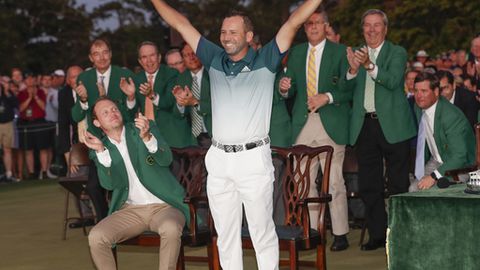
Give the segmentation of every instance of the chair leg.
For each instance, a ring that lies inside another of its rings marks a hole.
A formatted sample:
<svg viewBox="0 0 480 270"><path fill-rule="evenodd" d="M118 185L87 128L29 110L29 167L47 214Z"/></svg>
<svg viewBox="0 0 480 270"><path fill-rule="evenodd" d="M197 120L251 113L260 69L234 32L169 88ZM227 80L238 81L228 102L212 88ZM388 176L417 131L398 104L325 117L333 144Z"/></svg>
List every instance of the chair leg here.
<svg viewBox="0 0 480 270"><path fill-rule="evenodd" d="M66 236L68 221L68 217L69 199L69 191L65 191L66 196L65 197L65 205L64 216L63 229L62 236L62 240L66 240Z"/></svg>
<svg viewBox="0 0 480 270"><path fill-rule="evenodd" d="M78 212L79 210L80 222L82 223L82 227L84 235L87 236L87 233L85 223L86 221L84 216L82 212L81 206L81 202L79 198L77 196L75 199L75 202L77 206Z"/></svg>
<svg viewBox="0 0 480 270"><path fill-rule="evenodd" d="M298 251L296 247L296 243L293 241L291 241L289 247L289 254L290 270L298 270Z"/></svg>
<svg viewBox="0 0 480 270"><path fill-rule="evenodd" d="M211 248L212 256L211 254L212 268L214 270L221 270L220 262L219 257L219 253L217 243L217 237L215 236L213 237L212 238ZM209 257L210 259L210 254Z"/></svg>
<svg viewBox="0 0 480 270"><path fill-rule="evenodd" d="M317 258L316 262L317 270L326 270L326 255L325 244L323 244L317 246Z"/></svg>
<svg viewBox="0 0 480 270"><path fill-rule="evenodd" d="M208 243L207 246L207 250L208 264L209 270L214 270L213 253L213 245L212 243Z"/></svg>
<svg viewBox="0 0 480 270"><path fill-rule="evenodd" d="M184 248L182 244L180 247L177 263L177 265L176 269L179 270L185 270L185 263L184 252Z"/></svg>

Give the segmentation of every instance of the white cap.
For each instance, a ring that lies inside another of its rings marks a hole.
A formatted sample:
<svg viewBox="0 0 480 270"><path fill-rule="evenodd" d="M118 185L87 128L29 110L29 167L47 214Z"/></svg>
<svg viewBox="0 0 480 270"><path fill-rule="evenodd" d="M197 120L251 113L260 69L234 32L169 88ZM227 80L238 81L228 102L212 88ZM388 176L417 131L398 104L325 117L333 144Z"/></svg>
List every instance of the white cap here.
<svg viewBox="0 0 480 270"><path fill-rule="evenodd" d="M65 73L62 69L58 69L54 71L52 75L61 77L65 77Z"/></svg>
<svg viewBox="0 0 480 270"><path fill-rule="evenodd" d="M423 68L424 67L422 63L420 62L414 62L412 65L413 68Z"/></svg>
<svg viewBox="0 0 480 270"><path fill-rule="evenodd" d="M428 55L425 50L421 50L417 52L416 57L428 57Z"/></svg>

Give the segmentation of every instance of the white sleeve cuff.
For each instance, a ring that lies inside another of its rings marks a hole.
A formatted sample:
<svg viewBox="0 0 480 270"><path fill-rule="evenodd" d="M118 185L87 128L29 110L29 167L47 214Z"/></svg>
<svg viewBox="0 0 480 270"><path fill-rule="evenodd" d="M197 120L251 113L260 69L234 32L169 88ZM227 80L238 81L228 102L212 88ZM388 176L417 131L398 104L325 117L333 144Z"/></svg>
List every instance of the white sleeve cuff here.
<svg viewBox="0 0 480 270"><path fill-rule="evenodd" d="M105 148L104 151L100 152L96 152L97 158L100 164L107 168L109 168L111 165L112 160L111 159L108 149Z"/></svg>
<svg viewBox="0 0 480 270"><path fill-rule="evenodd" d="M160 95L158 93L154 96L156 97L152 100L153 105L157 106L159 105Z"/></svg>
<svg viewBox="0 0 480 270"><path fill-rule="evenodd" d="M333 97L331 93L329 92L324 93L328 96L329 100L329 104L332 104L333 102Z"/></svg>
<svg viewBox="0 0 480 270"><path fill-rule="evenodd" d="M284 92L286 93L282 92L280 89L278 90L281 96L285 98L288 98L288 91Z"/></svg>
<svg viewBox="0 0 480 270"><path fill-rule="evenodd" d="M441 179L439 178L443 177L438 170L435 170L433 173L436 175L437 179Z"/></svg>
<svg viewBox="0 0 480 270"><path fill-rule="evenodd" d="M144 143L146 147L150 154L151 153L156 153L158 149L158 144L156 138L155 138L152 133L150 140Z"/></svg>
<svg viewBox="0 0 480 270"><path fill-rule="evenodd" d="M84 110L88 110L89 106L88 107L88 102L89 101L85 102L80 101L80 105L83 111Z"/></svg>
<svg viewBox="0 0 480 270"><path fill-rule="evenodd" d="M349 72L347 72L346 77L347 80L350 80L356 78L356 77L358 73L356 74L354 74L354 75Z"/></svg>
<svg viewBox="0 0 480 270"><path fill-rule="evenodd" d="M177 107L180 113L183 114L185 113L185 107L178 104L176 104Z"/></svg>
<svg viewBox="0 0 480 270"><path fill-rule="evenodd" d="M134 98L132 101L128 100L128 97L127 100L126 105L127 103L127 108L129 109L133 109L135 107L136 103L136 99Z"/></svg>

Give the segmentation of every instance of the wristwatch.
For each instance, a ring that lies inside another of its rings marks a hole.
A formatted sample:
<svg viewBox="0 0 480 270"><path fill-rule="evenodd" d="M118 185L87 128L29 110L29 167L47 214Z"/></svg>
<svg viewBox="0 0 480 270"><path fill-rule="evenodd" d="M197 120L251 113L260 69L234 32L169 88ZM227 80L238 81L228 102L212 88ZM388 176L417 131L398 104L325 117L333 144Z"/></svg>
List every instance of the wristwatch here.
<svg viewBox="0 0 480 270"><path fill-rule="evenodd" d="M366 69L367 71L371 71L375 68L375 64L371 62L370 62L367 67Z"/></svg>
<svg viewBox="0 0 480 270"><path fill-rule="evenodd" d="M153 93L155 94L149 96L149 97L152 101L155 100L155 99L157 95L157 93Z"/></svg>
<svg viewBox="0 0 480 270"><path fill-rule="evenodd" d="M436 181L438 181L438 178L436 174L434 173L436 172L432 172L430 176Z"/></svg>

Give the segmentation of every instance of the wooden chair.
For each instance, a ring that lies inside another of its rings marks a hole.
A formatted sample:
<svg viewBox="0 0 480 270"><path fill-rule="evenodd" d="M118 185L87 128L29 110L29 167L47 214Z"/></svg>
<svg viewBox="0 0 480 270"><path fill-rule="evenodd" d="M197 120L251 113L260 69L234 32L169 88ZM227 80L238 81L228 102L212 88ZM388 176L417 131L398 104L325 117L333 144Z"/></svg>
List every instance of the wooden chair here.
<svg viewBox="0 0 480 270"><path fill-rule="evenodd" d="M446 171L444 175L452 177L454 181L459 181L459 176L460 174L464 174L480 169L480 123L477 123L474 128L476 141L476 159L475 164L473 164L464 168Z"/></svg>
<svg viewBox="0 0 480 270"><path fill-rule="evenodd" d="M213 226L208 208L208 204L205 192L205 183L207 174L204 161L206 153L208 149L197 147L189 147L185 148L172 148L173 155L179 160L180 169L176 177L185 189L186 193L184 200L189 206L191 219L187 229L183 232L180 251L176 269L185 269L184 261L193 261L208 262L210 269L219 269L219 263L218 252L211 243L211 234ZM117 244L120 245L126 245L149 246L160 247L160 236L155 232L147 231L138 236ZM207 257L191 256L184 256L184 246L190 246L194 247L207 245ZM199 209L202 209L204 215L201 215Z"/></svg>
<svg viewBox="0 0 480 270"><path fill-rule="evenodd" d="M298 145L290 148L286 148L272 147L272 151L285 159L286 163L285 172L283 176L283 199L285 206L285 216L284 225L276 226L280 250L285 250L289 251L289 260L280 260L280 265L289 265L292 270L298 269L299 264L312 267L319 269L326 269L326 233L325 214L328 202L331 201L331 196L328 192L329 184L330 169L333 151L332 146L324 146L313 148L302 145ZM308 194L310 183L310 168L312 160L318 157L321 154L325 154L326 158L325 163L321 165L324 170L319 189L319 196L314 198L308 198ZM316 262L299 262L298 256L299 250L310 250L315 248L317 252ZM311 203L320 203L320 212L318 217L310 217L307 206ZM242 232L242 238L243 248L254 248L247 230L245 228ZM310 228L310 218L317 218L319 222L316 230Z"/></svg>
<svg viewBox="0 0 480 270"><path fill-rule="evenodd" d="M58 183L66 189L64 217L62 239L65 240L68 225L71 220L79 221L83 223L89 219L94 219L95 215L89 216L84 216L81 210L81 200L89 200L89 196L87 194L85 189L88 179L88 170L83 170L89 167L90 161L88 154L88 147L82 143L78 143L71 146L69 157L71 165L78 166L80 171L87 171L87 174L75 175L71 174L70 170L68 170L67 176L59 178ZM76 206L79 211L79 216L69 216L69 210L70 194L74 195L74 201ZM85 237L87 234L85 224L82 227Z"/></svg>

